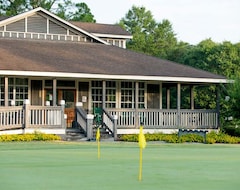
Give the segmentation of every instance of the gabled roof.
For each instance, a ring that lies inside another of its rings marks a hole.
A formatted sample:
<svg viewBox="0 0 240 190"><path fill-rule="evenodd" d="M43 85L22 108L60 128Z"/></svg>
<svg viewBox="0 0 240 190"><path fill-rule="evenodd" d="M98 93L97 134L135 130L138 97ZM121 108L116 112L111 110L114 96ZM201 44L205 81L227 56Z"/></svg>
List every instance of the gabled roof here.
<svg viewBox="0 0 240 190"><path fill-rule="evenodd" d="M15 22L24 18L28 16L30 16L38 12L41 12L49 16L61 23L78 31L101 43L108 45L109 45L109 43L86 31L85 30L78 27L74 25L69 22L68 22L46 10L40 7L37 8L29 11L12 17L6 18L2 20L0 20L0 27L5 25L8 24Z"/></svg>
<svg viewBox="0 0 240 190"><path fill-rule="evenodd" d="M11 75L34 76L63 77L93 78L104 79L115 79L138 80L146 80L184 82L224 83L228 81L224 76L218 75L173 62L161 59L143 54L120 48L97 43L81 43L53 41L43 41L7 39L0 38L0 75Z"/></svg>
<svg viewBox="0 0 240 190"><path fill-rule="evenodd" d="M120 25L114 24L116 25L110 24L105 24L93 23L81 22L71 21L71 23L89 32L99 36L107 35L120 36L124 36L124 38L132 38L132 35L128 32L119 26Z"/></svg>

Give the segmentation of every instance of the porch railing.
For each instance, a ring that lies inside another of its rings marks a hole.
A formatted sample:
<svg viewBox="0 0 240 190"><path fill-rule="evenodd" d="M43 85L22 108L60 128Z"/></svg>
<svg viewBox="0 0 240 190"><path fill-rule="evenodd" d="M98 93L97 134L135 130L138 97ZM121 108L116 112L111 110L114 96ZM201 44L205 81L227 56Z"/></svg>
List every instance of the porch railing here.
<svg viewBox="0 0 240 190"><path fill-rule="evenodd" d="M26 116L28 113L29 120L30 121L26 122L26 128L30 127L31 128L37 128L41 127L46 128L61 128L65 127L64 122L64 111L61 106L29 106L29 111L26 111Z"/></svg>
<svg viewBox="0 0 240 190"><path fill-rule="evenodd" d="M138 128L141 123L143 123L144 127L149 129L154 128L164 129L169 128L173 129L184 128L195 128L199 129L204 128L218 128L218 116L217 111L213 110L170 110L148 109L108 109L109 115L117 115L118 118L117 123L117 128Z"/></svg>
<svg viewBox="0 0 240 190"><path fill-rule="evenodd" d="M22 106L17 106L15 107L0 107L0 130L5 130L15 128L23 128L24 124L24 117L25 119L23 108Z"/></svg>
<svg viewBox="0 0 240 190"><path fill-rule="evenodd" d="M86 132L87 134L87 113L80 107L76 107L76 120L77 122L83 130L85 134Z"/></svg>
<svg viewBox="0 0 240 190"><path fill-rule="evenodd" d="M64 113L63 107L59 106L35 106L25 105L23 106L14 106L0 107L0 130L14 129L33 128L65 128Z"/></svg>

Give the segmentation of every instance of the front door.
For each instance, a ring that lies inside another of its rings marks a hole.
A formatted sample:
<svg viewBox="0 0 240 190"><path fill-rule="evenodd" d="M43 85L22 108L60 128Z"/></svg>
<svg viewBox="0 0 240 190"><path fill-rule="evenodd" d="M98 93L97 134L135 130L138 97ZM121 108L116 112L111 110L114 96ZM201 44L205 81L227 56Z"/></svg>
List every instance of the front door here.
<svg viewBox="0 0 240 190"><path fill-rule="evenodd" d="M61 100L65 100L65 113L67 116L67 127L71 127L73 122L75 118L75 112L76 96L76 90L72 89L58 89L57 93L57 97L58 103Z"/></svg>
<svg viewBox="0 0 240 190"><path fill-rule="evenodd" d="M160 93L159 89L160 91L159 85L153 84L148 84L147 87L147 107L151 109L159 109L160 100L159 91Z"/></svg>

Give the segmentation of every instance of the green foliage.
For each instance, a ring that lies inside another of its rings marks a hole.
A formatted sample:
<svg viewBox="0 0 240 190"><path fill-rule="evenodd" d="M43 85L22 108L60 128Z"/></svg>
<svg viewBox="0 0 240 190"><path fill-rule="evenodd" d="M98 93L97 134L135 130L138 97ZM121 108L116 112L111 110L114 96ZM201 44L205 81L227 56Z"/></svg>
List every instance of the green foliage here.
<svg viewBox="0 0 240 190"><path fill-rule="evenodd" d="M87 22L96 22L96 21L87 4L83 3L74 3L70 0L59 0L61 1L55 0L27 0L29 1L21 0L0 0L0 15L8 16L12 16L17 15L19 14L38 7L41 7L45 9L54 13L60 17L66 20L78 21Z"/></svg>
<svg viewBox="0 0 240 190"><path fill-rule="evenodd" d="M61 140L61 138L59 136L51 134L47 134L36 132L32 134L27 134L11 135L0 135L0 142L5 142L22 141L48 141Z"/></svg>
<svg viewBox="0 0 240 190"><path fill-rule="evenodd" d="M222 129L223 132L231 136L240 137L240 122L239 120L237 121L230 121L227 126L226 124Z"/></svg>
<svg viewBox="0 0 240 190"><path fill-rule="evenodd" d="M185 134L187 135L182 135L178 140L178 142L182 143L187 142L204 143L202 142L204 142L204 138L202 136L195 134Z"/></svg>
<svg viewBox="0 0 240 190"><path fill-rule="evenodd" d="M167 58L171 51L177 43L176 35L173 31L171 23L167 20L163 20L162 22L157 23L153 17L152 13L144 7L139 7L133 6L131 10L129 10L125 17L121 19L119 24L125 29L133 35L133 39L128 42L127 48L130 49L147 54L163 58Z"/></svg>
<svg viewBox="0 0 240 190"><path fill-rule="evenodd" d="M187 142L192 143L204 143L205 139L201 136L197 134L190 134L182 135L179 139L177 134L167 134L157 133L155 134L145 134L146 141L163 141L169 143L183 143ZM240 142L240 137L234 137L229 135L222 132L217 133L215 132L211 132L207 134L206 139L206 143L209 144L220 143L235 144L239 144ZM124 141L133 142L138 142L138 134L133 134L129 135L122 135L120 138L120 140Z"/></svg>

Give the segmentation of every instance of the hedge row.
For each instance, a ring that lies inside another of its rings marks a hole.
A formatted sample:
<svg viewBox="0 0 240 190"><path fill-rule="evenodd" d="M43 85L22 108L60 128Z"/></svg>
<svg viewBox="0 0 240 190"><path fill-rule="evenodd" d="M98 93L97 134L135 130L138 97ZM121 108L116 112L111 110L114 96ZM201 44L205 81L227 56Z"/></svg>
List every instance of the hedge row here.
<svg viewBox="0 0 240 190"><path fill-rule="evenodd" d="M11 135L0 135L0 142L6 142L23 141L46 141L61 140L61 138L59 136L51 134L45 134L36 132L32 134L27 134Z"/></svg>
<svg viewBox="0 0 240 190"><path fill-rule="evenodd" d="M202 136L195 134L190 134L182 135L179 139L177 134L166 134L158 133L156 134L145 134L146 141L162 141L170 143L180 143L189 142L202 143L204 142L204 138ZM236 144L240 143L240 137L234 137L220 132L220 133L211 132L207 134L206 141L207 144L220 143ZM122 135L119 139L119 140L131 142L137 142L138 140L138 135L136 134L132 134L130 135Z"/></svg>

